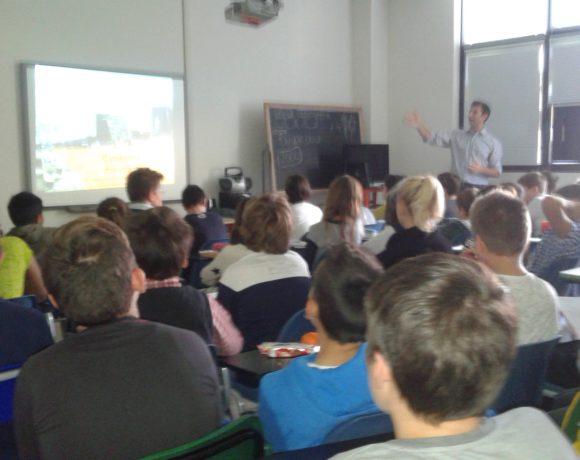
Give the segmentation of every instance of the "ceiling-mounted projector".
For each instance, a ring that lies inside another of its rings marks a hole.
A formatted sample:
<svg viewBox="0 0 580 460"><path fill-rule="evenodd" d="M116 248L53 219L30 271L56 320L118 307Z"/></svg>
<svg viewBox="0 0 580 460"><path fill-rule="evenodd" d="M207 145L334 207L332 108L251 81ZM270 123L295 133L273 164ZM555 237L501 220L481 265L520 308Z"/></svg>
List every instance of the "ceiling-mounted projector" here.
<svg viewBox="0 0 580 460"><path fill-rule="evenodd" d="M276 18L281 7L283 6L281 1L277 0L243 0L241 1L234 1L226 8L225 13L226 20L233 22L245 24L253 26L259 26L264 23Z"/></svg>

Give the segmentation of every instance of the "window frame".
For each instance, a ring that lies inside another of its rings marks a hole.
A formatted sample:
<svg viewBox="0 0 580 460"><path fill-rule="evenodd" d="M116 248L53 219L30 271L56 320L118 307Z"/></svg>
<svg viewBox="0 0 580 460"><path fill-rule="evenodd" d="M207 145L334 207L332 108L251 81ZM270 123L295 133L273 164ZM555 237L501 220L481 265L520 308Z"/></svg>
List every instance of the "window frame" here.
<svg viewBox="0 0 580 460"><path fill-rule="evenodd" d="M527 43L531 40L543 40L543 49L544 53L543 60L541 98L541 162L536 165L504 165L503 170L507 172L524 172L544 169L558 172L580 172L580 157L576 163L551 163L551 138L550 134L551 126L551 105L548 99L549 94L550 74L549 70L551 53L550 43L552 38L570 34L577 35L580 39L580 26L557 28L552 27L552 20L551 16L553 0L547 0L547 21L545 33L534 35L466 45L464 41L464 27L463 16L464 1L462 0L460 15L461 20L460 35L460 49L459 70L460 74L459 97L459 128L464 130L466 106L470 101L465 101L466 85L466 51L472 49L483 49L503 45Z"/></svg>

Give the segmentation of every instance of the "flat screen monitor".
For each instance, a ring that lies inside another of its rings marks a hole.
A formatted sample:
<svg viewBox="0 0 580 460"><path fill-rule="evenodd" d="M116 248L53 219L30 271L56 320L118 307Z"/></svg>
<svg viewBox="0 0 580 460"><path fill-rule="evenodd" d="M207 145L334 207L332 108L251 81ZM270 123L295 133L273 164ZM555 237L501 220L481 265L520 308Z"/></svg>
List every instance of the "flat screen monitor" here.
<svg viewBox="0 0 580 460"><path fill-rule="evenodd" d="M379 186L383 185L385 176L389 173L389 148L387 144L360 144L356 145L344 145L343 150L343 155L345 163L345 172L357 178L366 188Z"/></svg>
<svg viewBox="0 0 580 460"><path fill-rule="evenodd" d="M148 167L163 174L162 188L165 200L176 200L187 183L184 89L183 78L40 64L23 64L27 134L27 150L29 190L41 197L46 207L58 206L93 205L107 197L114 196L126 199L125 183L127 174L136 168Z"/></svg>

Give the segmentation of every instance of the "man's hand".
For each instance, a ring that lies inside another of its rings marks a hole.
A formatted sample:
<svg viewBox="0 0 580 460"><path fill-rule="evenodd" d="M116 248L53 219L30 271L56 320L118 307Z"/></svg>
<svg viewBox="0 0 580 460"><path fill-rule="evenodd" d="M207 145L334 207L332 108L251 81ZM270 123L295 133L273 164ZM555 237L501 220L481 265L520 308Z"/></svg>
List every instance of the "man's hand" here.
<svg viewBox="0 0 580 460"><path fill-rule="evenodd" d="M424 142L426 142L430 139L431 135L431 131L425 124L420 116L418 112L414 111L415 112L410 112L405 115L404 119L404 123L410 127L416 129Z"/></svg>
<svg viewBox="0 0 580 460"><path fill-rule="evenodd" d="M410 112L406 114L405 113L404 121L408 126L417 129L422 124L422 120L418 112L414 111L415 112Z"/></svg>
<svg viewBox="0 0 580 460"><path fill-rule="evenodd" d="M493 177L499 177L500 173L496 168L482 166L482 165L475 163L471 163L467 168L469 172L476 174L478 174Z"/></svg>

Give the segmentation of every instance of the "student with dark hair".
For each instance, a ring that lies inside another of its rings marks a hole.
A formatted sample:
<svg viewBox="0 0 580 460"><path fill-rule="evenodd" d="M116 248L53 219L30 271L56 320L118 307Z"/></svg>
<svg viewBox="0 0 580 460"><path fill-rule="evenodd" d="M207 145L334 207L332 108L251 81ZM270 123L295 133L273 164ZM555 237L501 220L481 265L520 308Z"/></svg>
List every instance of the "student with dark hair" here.
<svg viewBox="0 0 580 460"><path fill-rule="evenodd" d="M302 175L296 174L288 177L286 181L285 191L289 202L292 214L293 228L291 238L291 242L299 241L309 230L311 226L321 221L323 213L319 207L312 204L307 201L311 194L310 184L307 178Z"/></svg>
<svg viewBox="0 0 580 460"><path fill-rule="evenodd" d="M453 173L445 172L438 175L437 177L443 188L445 196L445 209L444 218L456 218L458 214L457 205L457 198L461 185L461 180L459 176Z"/></svg>
<svg viewBox="0 0 580 460"><path fill-rule="evenodd" d="M214 240L223 240L228 238L227 230L223 221L222 217L218 214L208 210L208 199L203 189L196 185L189 185L183 190L181 203L187 213L184 220L192 227L194 234L194 238L190 256L194 257L198 255L199 250L206 242Z"/></svg>
<svg viewBox="0 0 580 460"><path fill-rule="evenodd" d="M182 285L179 275L182 268L186 266L193 236L191 227L170 208L161 206L139 213L131 218L127 226L127 234L139 266L146 273L146 291L139 297L138 305L141 318L178 327L196 332L209 344L215 341L220 355L231 355L239 352L243 346L241 336L233 324L229 313L220 305L190 285Z"/></svg>
<svg viewBox="0 0 580 460"><path fill-rule="evenodd" d="M441 233L453 246L458 245L464 245L472 237L471 226L469 215L470 209L478 194L478 190L472 187L465 187L457 194L457 218L453 219L446 219L440 222L438 229Z"/></svg>
<svg viewBox="0 0 580 460"><path fill-rule="evenodd" d="M23 458L63 459L73 455L78 458L101 458L105 448L108 459L140 458L148 454L174 447L206 434L219 427L222 421L221 399L216 369L207 346L199 336L193 332L135 318L137 296L145 288L144 272L138 268L126 237L119 227L103 218L85 216L58 228L51 246L47 249L45 261L52 268L47 272L46 283L52 298L66 316L84 329L29 359L25 364L18 378L15 401L15 425L19 454Z"/></svg>
<svg viewBox="0 0 580 460"><path fill-rule="evenodd" d="M474 261L451 255L429 254L406 260L386 271L371 288L367 296L367 363L371 392L377 405L392 417L396 439L385 443L373 444L337 455L335 459L443 459L450 458L473 459L495 459L564 460L577 458L570 444L546 414L532 408L518 408L490 418L483 418L484 411L495 401L505 382L516 350L516 321L512 304L504 288L492 273Z"/></svg>
<svg viewBox="0 0 580 460"><path fill-rule="evenodd" d="M476 100L471 103L468 115L470 130L453 130L446 132L432 132L427 126L417 112L406 113L405 121L408 126L415 128L424 142L436 146L450 149L452 158L452 172L458 175L466 186L474 186L479 189L488 184L490 177L499 177L502 171L502 147L499 141L486 130L485 125L489 118L491 112L489 104Z"/></svg>
<svg viewBox="0 0 580 460"><path fill-rule="evenodd" d="M129 206L130 210L136 212L163 205L162 200L161 181L165 178L162 174L149 168L138 168L130 173L127 177L126 186L127 193L130 201Z"/></svg>
<svg viewBox="0 0 580 460"><path fill-rule="evenodd" d="M129 213L129 209L126 203L121 199L114 197L110 197L100 202L96 211L97 216L107 219L119 226L120 228L124 228Z"/></svg>
<svg viewBox="0 0 580 460"><path fill-rule="evenodd" d="M277 372L264 376L260 384L259 415L262 421L266 438L275 451L293 450L320 444L326 435L339 423L357 415L377 411L370 394L366 377L364 334L366 330L363 299L368 288L382 272L382 267L374 257L346 243L341 243L331 248L314 273L305 313L315 326L319 336L320 352L316 354L294 359L289 366Z"/></svg>
<svg viewBox="0 0 580 460"><path fill-rule="evenodd" d="M473 250L477 258L494 271L510 290L516 309L518 321L518 344L531 343L550 339L556 336L559 330L559 318L557 294L549 284L526 270L523 264L523 257L528 245L530 234L530 220L528 211L523 201L501 192L494 192L476 200L472 207L470 216L474 238Z"/></svg>
<svg viewBox="0 0 580 460"><path fill-rule="evenodd" d="M250 198L242 215L241 235L243 243L251 251L246 256L229 266L220 279L218 287L218 300L231 314L235 323L244 337L244 351L253 350L260 343L267 341L274 341L285 322L304 305L310 284L309 272L306 264L302 257L289 249L290 237L292 229L291 212L285 195L274 193L269 193Z"/></svg>
<svg viewBox="0 0 580 460"><path fill-rule="evenodd" d="M32 250L36 257L41 256L43 250L50 244L55 228L44 227L43 204L41 199L37 196L29 192L25 191L12 196L8 204L8 212L14 226L7 235L18 237L25 241Z"/></svg>
<svg viewBox="0 0 580 460"><path fill-rule="evenodd" d="M329 246L343 241L358 245L362 242L363 228L361 219L362 197L362 186L356 179L348 175L343 175L334 179L329 186L326 198L322 221L312 226L305 237L307 244L304 256L311 268Z"/></svg>

